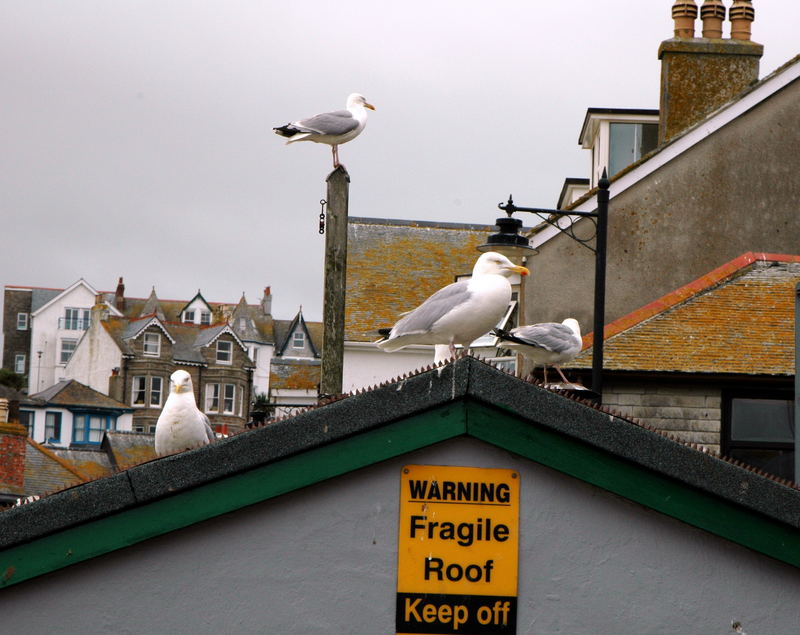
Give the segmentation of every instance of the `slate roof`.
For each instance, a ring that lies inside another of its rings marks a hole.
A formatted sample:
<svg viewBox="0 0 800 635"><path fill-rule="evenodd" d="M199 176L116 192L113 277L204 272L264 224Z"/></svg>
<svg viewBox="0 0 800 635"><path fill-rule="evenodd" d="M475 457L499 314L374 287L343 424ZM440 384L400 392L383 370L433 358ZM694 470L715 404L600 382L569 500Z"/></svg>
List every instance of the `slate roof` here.
<svg viewBox="0 0 800 635"><path fill-rule="evenodd" d="M392 326L402 313L413 309L438 289L455 281L457 275L470 274L478 255L477 246L485 243L489 235L497 231L496 226L364 218L349 218L345 322L345 341L369 342L378 340L377 329Z"/></svg>
<svg viewBox="0 0 800 635"><path fill-rule="evenodd" d="M605 326L604 369L608 370L794 376L794 319L795 289L800 279L800 256L768 254L748 252L704 276ZM592 361L592 333L584 337L585 350L569 367L590 369Z"/></svg>
<svg viewBox="0 0 800 635"><path fill-rule="evenodd" d="M121 402L115 400L75 380L70 379L59 382L41 392L31 395L30 400L34 402L39 402L66 407L89 406L96 409L105 409L119 411L131 412L132 408Z"/></svg>
<svg viewBox="0 0 800 635"><path fill-rule="evenodd" d="M321 346L323 335L323 324L320 322L307 322L302 314L301 309L292 320L275 320L274 324L275 342L276 346L275 351L276 355L284 355L291 336L297 328L300 323L305 326L305 332L309 338L309 346L312 352L315 357L320 357Z"/></svg>
<svg viewBox="0 0 800 635"><path fill-rule="evenodd" d="M471 357L463 357L437 370L427 371L305 411L297 415L223 439L205 447L157 459L109 477L92 481L0 513L0 571L5 571L0 586L12 584L281 494L449 439L467 436L490 443L800 568L800 490L792 484L708 452L610 412L511 376ZM112 518L115 534L101 544L89 539ZM60 533L71 528L68 554ZM126 513L137 513L137 523L125 523ZM180 508L181 514L165 513Z"/></svg>
<svg viewBox="0 0 800 635"><path fill-rule="evenodd" d="M27 446L25 454L24 479L24 493L28 495L40 495L59 490L88 480L90 476L56 454L51 450L27 437Z"/></svg>

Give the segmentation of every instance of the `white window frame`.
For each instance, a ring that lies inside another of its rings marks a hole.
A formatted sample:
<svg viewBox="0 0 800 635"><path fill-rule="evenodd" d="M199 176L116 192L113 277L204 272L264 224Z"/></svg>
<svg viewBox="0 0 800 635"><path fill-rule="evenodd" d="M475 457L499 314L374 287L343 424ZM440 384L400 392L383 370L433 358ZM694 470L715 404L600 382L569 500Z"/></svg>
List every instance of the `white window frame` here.
<svg viewBox="0 0 800 635"><path fill-rule="evenodd" d="M295 330L292 335L292 348L297 349L301 349L305 348L305 344L306 340L305 333L301 330Z"/></svg>
<svg viewBox="0 0 800 635"><path fill-rule="evenodd" d="M223 387L222 404L223 408L222 412L225 414L235 414L235 400L236 388L235 384L224 384Z"/></svg>
<svg viewBox="0 0 800 635"><path fill-rule="evenodd" d="M195 311L193 310L185 310L184 313L183 322L186 323L195 323Z"/></svg>
<svg viewBox="0 0 800 635"><path fill-rule="evenodd" d="M74 338L63 338L60 340L59 361L59 365L64 366L68 363L72 356L73 356L76 349L78 340ZM65 343L72 347L71 350L66 350ZM69 353L68 354L65 360L65 353Z"/></svg>
<svg viewBox="0 0 800 635"><path fill-rule="evenodd" d="M161 336L159 333L147 332L143 334L143 355L153 357L159 357L160 355ZM156 346L152 346L154 342Z"/></svg>
<svg viewBox="0 0 800 635"><path fill-rule="evenodd" d="M25 374L26 354L15 354L14 363L14 372L18 374Z"/></svg>
<svg viewBox="0 0 800 635"><path fill-rule="evenodd" d="M216 349L216 361L218 364L231 365L233 361L233 342L226 340L217 340ZM223 350L227 346L227 351Z"/></svg>
<svg viewBox="0 0 800 635"><path fill-rule="evenodd" d="M211 313L206 311L201 311L200 314L200 324L203 325L210 325L211 323Z"/></svg>
<svg viewBox="0 0 800 635"><path fill-rule="evenodd" d="M206 384L205 405L205 411L213 413L219 412L219 404L220 400L219 389L219 384L214 383Z"/></svg>
<svg viewBox="0 0 800 635"><path fill-rule="evenodd" d="M45 443L49 443L51 441L59 442L63 431L62 428L62 412L46 411L45 416ZM56 436L56 429L58 433Z"/></svg>
<svg viewBox="0 0 800 635"><path fill-rule="evenodd" d="M143 375L135 375L132 377L131 390L131 403L132 407L142 408L147 407L147 376ZM141 395L141 402L137 401L137 395Z"/></svg>
<svg viewBox="0 0 800 635"><path fill-rule="evenodd" d="M149 403L150 407L161 407L163 404L163 390L164 382L162 377L158 376L152 376L150 379L150 386L149 395L150 401Z"/></svg>
<svg viewBox="0 0 800 635"><path fill-rule="evenodd" d="M23 312L19 312L17 315L17 330L23 331L28 330L29 324L29 317L28 313Z"/></svg>

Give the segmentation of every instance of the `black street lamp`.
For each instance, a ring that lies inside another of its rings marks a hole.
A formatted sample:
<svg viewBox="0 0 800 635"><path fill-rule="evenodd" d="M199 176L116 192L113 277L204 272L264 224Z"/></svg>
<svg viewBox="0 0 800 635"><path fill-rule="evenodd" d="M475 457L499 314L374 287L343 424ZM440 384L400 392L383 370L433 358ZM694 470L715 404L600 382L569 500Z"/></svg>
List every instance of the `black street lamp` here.
<svg viewBox="0 0 800 635"><path fill-rule="evenodd" d="M515 212L525 212L537 214L541 219L595 253L595 273L593 331L593 352L591 389L597 396L598 403L602 398L604 325L608 203L609 199L609 182L605 168L598 184L596 210L591 212L557 210L523 207L515 205L510 195L507 203L500 203L499 208L507 213L508 217L497 219L496 223L500 229L499 233L491 235L485 244L478 247L479 251L497 251L507 255L526 256L538 252L530 247L527 238L518 234L523 222L510 216ZM591 218L595 225L595 234L587 238L580 238L573 232L574 224L581 218ZM571 218L571 223L564 228L559 221L564 217ZM594 248L589 244L593 239L595 243ZM558 217L556 221L552 220L553 216Z"/></svg>

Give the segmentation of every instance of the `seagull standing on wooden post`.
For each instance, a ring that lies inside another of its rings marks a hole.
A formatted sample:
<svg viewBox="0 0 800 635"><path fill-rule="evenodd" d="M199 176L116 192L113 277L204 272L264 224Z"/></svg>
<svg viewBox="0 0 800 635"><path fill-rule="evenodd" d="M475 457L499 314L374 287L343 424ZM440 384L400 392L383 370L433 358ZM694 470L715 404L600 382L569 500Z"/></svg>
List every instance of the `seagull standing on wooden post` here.
<svg viewBox="0 0 800 635"><path fill-rule="evenodd" d="M276 134L288 138L287 144L299 141L310 141L331 145L334 169L340 166L338 154L338 145L351 141L363 131L367 121L367 113L366 109L375 110L374 106L367 102L364 96L354 92L348 97L345 110L339 110L318 114L308 118L292 122L282 126L273 128Z"/></svg>

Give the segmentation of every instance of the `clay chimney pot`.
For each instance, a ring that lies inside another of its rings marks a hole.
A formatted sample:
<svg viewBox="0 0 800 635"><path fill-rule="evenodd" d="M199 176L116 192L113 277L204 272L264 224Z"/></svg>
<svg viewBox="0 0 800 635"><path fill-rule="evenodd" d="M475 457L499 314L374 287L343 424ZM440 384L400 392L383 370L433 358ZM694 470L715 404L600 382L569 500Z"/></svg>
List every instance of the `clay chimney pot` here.
<svg viewBox="0 0 800 635"><path fill-rule="evenodd" d="M674 22L674 36L677 38L694 38L694 23L698 14L698 9L694 0L675 0L672 10L672 15Z"/></svg>
<svg viewBox="0 0 800 635"><path fill-rule="evenodd" d="M702 22L702 38L718 39L722 38L722 26L725 16L726 11L722 0L705 0L700 10L700 14Z"/></svg>
<svg viewBox="0 0 800 635"><path fill-rule="evenodd" d="M729 17L731 24L731 39L749 41L751 38L751 25L754 20L754 9L751 0L734 0L729 11Z"/></svg>

